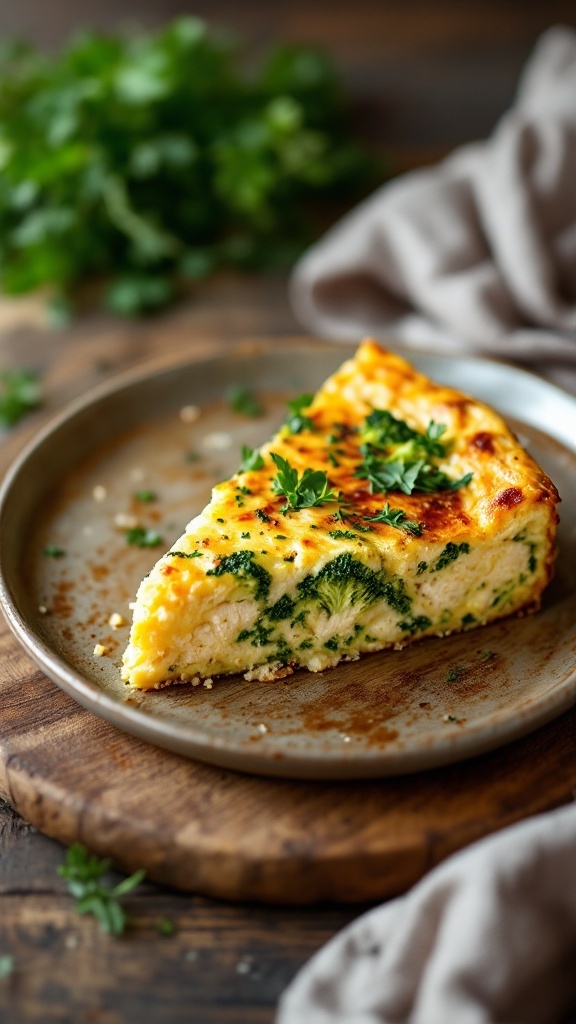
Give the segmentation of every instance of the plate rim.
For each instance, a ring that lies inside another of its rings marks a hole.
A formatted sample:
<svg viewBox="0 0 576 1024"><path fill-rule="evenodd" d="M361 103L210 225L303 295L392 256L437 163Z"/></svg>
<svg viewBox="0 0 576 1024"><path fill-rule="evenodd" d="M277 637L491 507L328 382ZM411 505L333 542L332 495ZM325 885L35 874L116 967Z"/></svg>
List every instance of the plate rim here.
<svg viewBox="0 0 576 1024"><path fill-rule="evenodd" d="M561 714L576 702L576 669L550 687L544 695L529 702L528 707L512 723L506 708L491 713L488 734L482 717L462 731L452 726L415 744L411 749L347 751L274 751L261 744L259 750L247 749L246 745L167 720L118 701L58 655L20 611L6 575L5 558L0 544L0 600L11 631L35 664L77 703L119 729L164 748L205 763L263 775L311 779L375 778L433 768L474 757L519 738ZM265 354L271 355L297 346L308 350L353 353L358 346L346 343L333 343L299 337L250 340L230 346L220 345L215 353L185 359L160 357L116 375L74 399L44 425L23 448L9 467L0 488L0 525L11 493L31 457L69 422L106 399L174 370L238 358L239 362ZM576 417L576 398L560 387L532 372L504 361L474 355L458 358L462 374L476 365L504 368L518 384L529 379L531 386L541 386L550 397L559 396L571 406ZM429 360L441 367L455 361L452 356L423 350L400 353L417 362L419 357ZM576 436L572 445L550 432L554 442L576 455ZM458 734L466 738L459 743Z"/></svg>

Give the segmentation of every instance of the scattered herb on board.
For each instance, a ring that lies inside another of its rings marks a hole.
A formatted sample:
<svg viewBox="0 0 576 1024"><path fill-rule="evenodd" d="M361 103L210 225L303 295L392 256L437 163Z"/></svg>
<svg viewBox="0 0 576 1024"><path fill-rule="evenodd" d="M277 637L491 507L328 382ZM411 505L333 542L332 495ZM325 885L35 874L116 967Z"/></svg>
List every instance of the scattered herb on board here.
<svg viewBox="0 0 576 1024"><path fill-rule="evenodd" d="M136 500L142 503L149 503L153 502L157 500L157 495L154 491L150 490L139 490L134 496Z"/></svg>
<svg viewBox="0 0 576 1024"><path fill-rule="evenodd" d="M7 954L3 955L0 955L0 981L6 979L11 975L14 969L14 959L12 955Z"/></svg>
<svg viewBox="0 0 576 1024"><path fill-rule="evenodd" d="M64 557L66 553L65 550L55 545L46 545L43 550L44 556L54 558L59 558Z"/></svg>
<svg viewBox="0 0 576 1024"><path fill-rule="evenodd" d="M163 539L154 529L141 527L134 527L125 533L125 537L128 544L142 548L153 548L164 542Z"/></svg>
<svg viewBox="0 0 576 1024"><path fill-rule="evenodd" d="M247 67L241 45L230 32L211 30L202 20L186 15L153 33L131 31L129 35L83 32L56 55L48 56L23 43L4 44L0 56L0 168L2 176L0 199L0 289L16 295L44 287L53 289L52 322L61 322L72 313L76 286L91 276L105 282L104 302L119 314L137 315L170 302L186 280L198 282L224 265L250 269L287 266L322 229L320 200L353 202L382 176L377 164L351 140L340 84L328 56L310 47L293 44L277 47L260 66Z"/></svg>
<svg viewBox="0 0 576 1024"><path fill-rule="evenodd" d="M461 679L465 675L468 670L468 666L458 666L448 671L446 678L446 682L455 682Z"/></svg>
<svg viewBox="0 0 576 1024"><path fill-rule="evenodd" d="M112 888L102 882L102 876L109 871L111 864L109 859L101 859L92 854L80 843L74 843L66 852L65 863L58 868L58 874L65 879L70 892L76 899L75 910L81 914L92 914L97 918L103 931L116 935L122 934L126 926L126 914L119 901L121 897L135 888L145 878L145 870L139 870Z"/></svg>
<svg viewBox="0 0 576 1024"><path fill-rule="evenodd" d="M16 424L29 412L37 408L41 403L41 393L38 374L20 368L0 371L0 427L8 428Z"/></svg>
<svg viewBox="0 0 576 1024"><path fill-rule="evenodd" d="M167 917L161 917L156 923L156 929L159 935L167 937L174 935L176 931L176 927L173 921Z"/></svg>
<svg viewBox="0 0 576 1024"><path fill-rule="evenodd" d="M275 453L271 453L271 457L279 471L272 481L272 489L274 493L286 497L286 503L280 511L284 514L291 510L297 510L320 505L324 503L337 500L338 496L332 489L327 476L323 471L313 470L306 468L300 476L287 460Z"/></svg>
<svg viewBox="0 0 576 1024"><path fill-rule="evenodd" d="M228 398L230 406L233 411L250 418L256 418L262 416L264 411L263 406L254 394L252 390L247 387L238 385L232 388L229 393Z"/></svg>

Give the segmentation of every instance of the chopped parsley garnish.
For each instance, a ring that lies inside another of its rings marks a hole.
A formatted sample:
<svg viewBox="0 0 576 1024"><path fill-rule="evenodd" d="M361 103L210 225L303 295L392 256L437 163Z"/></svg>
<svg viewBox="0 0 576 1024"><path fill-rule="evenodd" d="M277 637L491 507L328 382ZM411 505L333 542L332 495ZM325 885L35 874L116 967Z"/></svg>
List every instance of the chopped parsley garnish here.
<svg viewBox="0 0 576 1024"><path fill-rule="evenodd" d="M66 554L65 550L55 545L46 545L43 550L43 554L48 557L57 558L61 558Z"/></svg>
<svg viewBox="0 0 576 1024"><path fill-rule="evenodd" d="M163 542L163 539L156 530L149 528L135 527L125 532L125 537L128 544L142 548L154 548Z"/></svg>
<svg viewBox="0 0 576 1024"><path fill-rule="evenodd" d="M443 490L457 490L470 482L472 474L468 473L459 480L453 480L430 460L446 455L446 446L440 439L447 429L445 425L430 421L425 433L421 433L385 410L374 410L366 419L360 429L362 462L358 467L355 475L368 481L372 493L385 493L396 489L410 495L414 490L431 494Z"/></svg>
<svg viewBox="0 0 576 1024"><path fill-rule="evenodd" d="M472 478L473 473L468 473L459 480L453 480L437 467L423 459L415 461L406 461L395 458L392 462L367 450L364 445L363 451L364 457L355 474L358 477L368 480L371 493L384 493L394 490L399 490L409 495L415 490L427 493L433 493L443 490L455 491L468 484Z"/></svg>
<svg viewBox="0 0 576 1024"><path fill-rule="evenodd" d="M268 618L272 621L280 621L291 617L296 607L295 602L285 593L267 612Z"/></svg>
<svg viewBox="0 0 576 1024"><path fill-rule="evenodd" d="M160 917L156 923L156 930L159 935L167 937L174 935L176 931L176 927L173 921L167 917Z"/></svg>
<svg viewBox="0 0 576 1024"><path fill-rule="evenodd" d="M422 533L423 528L422 524L416 521L409 520L405 512L400 509L392 509L388 502L376 515L363 517L368 521L382 523L410 533L419 537Z"/></svg>
<svg viewBox="0 0 576 1024"><path fill-rule="evenodd" d="M229 573L253 587L255 599L266 598L269 592L271 580L270 574L260 565L254 561L254 551L242 550L226 556L212 569L207 571L207 576L218 576Z"/></svg>
<svg viewBox="0 0 576 1024"><path fill-rule="evenodd" d="M157 499L157 495L154 491L150 490L139 490L134 496L139 502L144 503L149 503L153 502Z"/></svg>
<svg viewBox="0 0 576 1024"><path fill-rule="evenodd" d="M446 446L440 442L440 438L446 431L446 426L431 420L424 434L412 428L404 421L396 418L389 411L375 409L366 419L360 430L360 435L363 442L379 449L386 450L402 448L401 457L415 459L421 456L443 457L446 452Z"/></svg>
<svg viewBox="0 0 576 1024"><path fill-rule="evenodd" d="M262 522L267 523L271 523L271 517L261 509L256 509L254 515Z"/></svg>
<svg viewBox="0 0 576 1024"><path fill-rule="evenodd" d="M255 418L260 417L263 413L263 407L249 387L238 385L231 389L228 396L231 409L235 412L251 418Z"/></svg>
<svg viewBox="0 0 576 1024"><path fill-rule="evenodd" d="M172 557L176 557L184 559L195 559L193 558L203 557L203 553L199 551L195 551L187 553L180 551L171 551L166 554L165 558Z"/></svg>
<svg viewBox="0 0 576 1024"><path fill-rule="evenodd" d="M102 883L101 879L110 869L111 863L110 859L101 859L91 854L81 843L74 843L66 852L65 863L58 868L58 874L66 881L69 891L76 899L75 909L80 914L92 914L97 918L103 931L116 935L123 934L126 924L126 914L119 901L120 897L133 890L145 878L145 870L140 870L122 880L118 885L111 887Z"/></svg>
<svg viewBox="0 0 576 1024"><path fill-rule="evenodd" d="M248 532L242 532L241 534L241 538L244 539L249 539L250 537L250 533Z"/></svg>
<svg viewBox="0 0 576 1024"><path fill-rule="evenodd" d="M457 559L462 554L468 554L471 548L467 542L463 542L458 545L452 542L448 542L431 571L434 572L442 569Z"/></svg>
<svg viewBox="0 0 576 1024"><path fill-rule="evenodd" d="M405 632L408 632L412 637L418 632L425 630L432 625L431 621L427 616L421 615L410 619L401 621L397 623L398 628Z"/></svg>
<svg viewBox="0 0 576 1024"><path fill-rule="evenodd" d="M468 670L468 666L458 666L448 671L446 678L446 682L454 682L459 680L465 675Z"/></svg>
<svg viewBox="0 0 576 1024"><path fill-rule="evenodd" d="M333 530L329 532L329 536L334 539L359 540L357 535L347 530Z"/></svg>
<svg viewBox="0 0 576 1024"><path fill-rule="evenodd" d="M284 425L291 434L297 434L305 430L314 431L314 422L308 417L303 415L303 411L309 407L313 400L314 394L306 393L287 401L288 413Z"/></svg>
<svg viewBox="0 0 576 1024"><path fill-rule="evenodd" d="M14 425L28 413L38 407L41 403L41 395L38 375L33 372L21 369L11 369L0 372L0 427L10 427Z"/></svg>
<svg viewBox="0 0 576 1024"><path fill-rule="evenodd" d="M283 535L277 534L279 535L275 535L275 539L281 540L285 540L288 538L284 535Z"/></svg>
<svg viewBox="0 0 576 1024"><path fill-rule="evenodd" d="M287 460L275 453L271 453L271 457L279 471L272 481L272 492L286 497L286 503L280 511L285 515L290 509L295 510L317 506L338 499L338 495L332 489L326 474L322 471L306 468L300 476Z"/></svg>
<svg viewBox="0 0 576 1024"><path fill-rule="evenodd" d="M328 639L324 644L324 647L332 651L337 652L339 645L339 641L337 636L334 636Z"/></svg>
<svg viewBox="0 0 576 1024"><path fill-rule="evenodd" d="M224 524L225 522L224 518L220 517L217 517L215 521L221 524Z"/></svg>
<svg viewBox="0 0 576 1024"><path fill-rule="evenodd" d="M243 473L260 470L264 467L264 460L258 449L253 449L246 445L243 445L241 452L241 462L239 472Z"/></svg>
<svg viewBox="0 0 576 1024"><path fill-rule="evenodd" d="M331 466L335 467L339 467L340 464L333 452L329 452L328 455L328 459L330 463Z"/></svg>
<svg viewBox="0 0 576 1024"><path fill-rule="evenodd" d="M427 570L428 566L428 564L426 561L422 561L418 563L416 575L420 575Z"/></svg>

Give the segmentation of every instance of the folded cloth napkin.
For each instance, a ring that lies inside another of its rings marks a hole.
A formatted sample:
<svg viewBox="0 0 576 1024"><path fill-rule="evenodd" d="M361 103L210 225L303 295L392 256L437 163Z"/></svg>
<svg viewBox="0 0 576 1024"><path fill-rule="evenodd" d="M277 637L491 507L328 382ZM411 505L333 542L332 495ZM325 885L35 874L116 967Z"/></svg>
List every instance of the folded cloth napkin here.
<svg viewBox="0 0 576 1024"><path fill-rule="evenodd" d="M530 819L475 844L441 864L407 894L365 914L330 941L301 971L281 999L276 1024L557 1024L576 1002L576 806L572 806Z"/></svg>
<svg viewBox="0 0 576 1024"><path fill-rule="evenodd" d="M543 34L522 76L516 101L487 142L465 145L438 166L409 173L384 186L329 231L298 263L291 282L292 303L297 317L314 333L340 340L356 340L365 334L397 340L405 345L454 352L465 350L525 361L563 360L576 365L576 32L557 25Z"/></svg>

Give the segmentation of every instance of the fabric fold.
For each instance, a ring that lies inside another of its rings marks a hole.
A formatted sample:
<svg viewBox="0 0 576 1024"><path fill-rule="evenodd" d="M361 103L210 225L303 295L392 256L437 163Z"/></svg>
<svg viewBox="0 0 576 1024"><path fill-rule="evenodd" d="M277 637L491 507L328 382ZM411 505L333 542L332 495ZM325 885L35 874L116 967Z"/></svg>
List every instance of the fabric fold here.
<svg viewBox="0 0 576 1024"><path fill-rule="evenodd" d="M312 332L338 340L353 341L366 334L393 339L408 347L425 347L447 352L468 351L527 361L546 360L576 362L576 32L556 26L543 35L522 77L514 107L502 118L488 142L465 145L436 167L415 171L385 185L332 228L298 263L291 281L291 298L296 315Z"/></svg>

